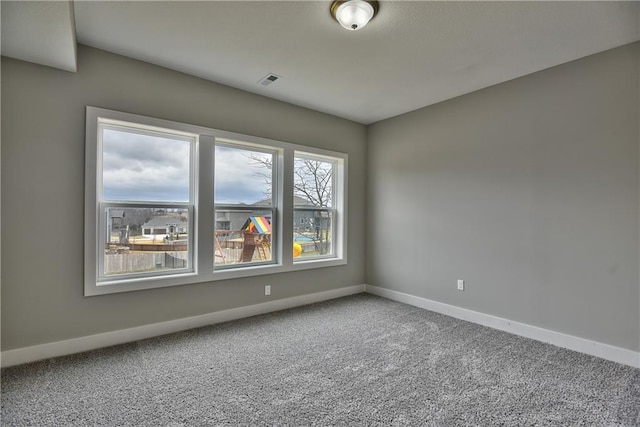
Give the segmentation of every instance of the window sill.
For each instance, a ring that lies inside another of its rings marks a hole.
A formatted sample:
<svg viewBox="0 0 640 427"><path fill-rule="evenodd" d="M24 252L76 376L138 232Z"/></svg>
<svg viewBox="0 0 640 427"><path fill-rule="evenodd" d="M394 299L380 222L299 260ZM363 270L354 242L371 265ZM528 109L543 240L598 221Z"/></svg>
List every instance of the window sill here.
<svg viewBox="0 0 640 427"><path fill-rule="evenodd" d="M233 268L215 271L212 276L211 280L214 281L258 276L262 275L282 273L304 270L338 266L348 264L345 258L332 258L328 259L324 259L318 259L302 261L297 261L293 264L289 266L285 266L281 264L266 265L251 267Z"/></svg>
<svg viewBox="0 0 640 427"><path fill-rule="evenodd" d="M189 273L175 274L160 276L143 277L127 279L107 281L102 281L93 285L85 283L85 296L92 296L142 290L196 283L200 281L198 273L190 272Z"/></svg>
<svg viewBox="0 0 640 427"><path fill-rule="evenodd" d="M146 277L100 282L94 286L85 286L85 296L93 296L158 288L219 281L233 279L266 275L346 265L346 258L331 258L329 259L318 259L298 261L291 265L287 266L279 264L252 266L219 270L209 274L186 273L169 275L160 277Z"/></svg>

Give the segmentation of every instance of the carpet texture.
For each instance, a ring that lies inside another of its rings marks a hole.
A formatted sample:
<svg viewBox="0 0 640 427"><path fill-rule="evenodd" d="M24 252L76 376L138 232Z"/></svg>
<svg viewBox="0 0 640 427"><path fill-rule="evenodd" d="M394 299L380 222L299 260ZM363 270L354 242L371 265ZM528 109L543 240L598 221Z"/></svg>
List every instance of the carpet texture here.
<svg viewBox="0 0 640 427"><path fill-rule="evenodd" d="M2 369L2 425L72 426L95 425L113 426L304 425L456 426L471 425L487 426L502 425L640 426L640 370L491 329L371 295L363 294L80 354Z"/></svg>

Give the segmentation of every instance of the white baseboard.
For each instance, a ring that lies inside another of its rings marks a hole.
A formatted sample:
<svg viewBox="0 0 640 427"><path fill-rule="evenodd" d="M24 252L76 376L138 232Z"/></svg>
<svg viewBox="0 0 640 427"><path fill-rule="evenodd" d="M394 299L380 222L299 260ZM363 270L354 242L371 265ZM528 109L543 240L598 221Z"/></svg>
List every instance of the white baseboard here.
<svg viewBox="0 0 640 427"><path fill-rule="evenodd" d="M158 336L204 326L272 312L309 304L360 293L365 292L365 285L357 285L327 291L287 298L190 317L152 324L126 329L33 346L11 350L3 351L0 357L0 366L5 367L31 362L48 358L66 355Z"/></svg>
<svg viewBox="0 0 640 427"><path fill-rule="evenodd" d="M365 292L478 324L551 344L634 367L640 368L640 353L629 350L549 330L462 308L408 294L369 285L357 285L321 292L277 300L185 318L83 337L11 350L3 351L0 355L0 366L7 367L44 359L76 353L153 337L209 325L253 316Z"/></svg>
<svg viewBox="0 0 640 427"><path fill-rule="evenodd" d="M471 322L532 339L555 345L564 348L638 368L640 368L640 353L598 342L585 339L490 315L427 299L387 289L365 284L366 292L386 298Z"/></svg>

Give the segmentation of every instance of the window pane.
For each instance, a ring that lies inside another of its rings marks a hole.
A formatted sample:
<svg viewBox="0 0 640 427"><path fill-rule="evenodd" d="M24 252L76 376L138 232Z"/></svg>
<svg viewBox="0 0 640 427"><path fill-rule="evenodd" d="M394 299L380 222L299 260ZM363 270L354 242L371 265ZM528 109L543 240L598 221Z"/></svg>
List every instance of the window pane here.
<svg viewBox="0 0 640 427"><path fill-rule="evenodd" d="M324 158L318 158L311 155L300 154L296 153L294 164L294 206L299 209L294 209L294 242L293 247L294 261L303 258L324 257L334 255L332 236L332 227L334 199L333 188L335 168L335 163ZM323 209L313 209L315 207Z"/></svg>
<svg viewBox="0 0 640 427"><path fill-rule="evenodd" d="M216 209L215 252L215 265L219 266L228 265L245 265L253 263L263 263L273 261L272 250L272 220L273 214L271 209L243 210L236 210L230 209L220 210Z"/></svg>
<svg viewBox="0 0 640 427"><path fill-rule="evenodd" d="M118 208L105 208L106 220L106 240L104 262L104 276L112 275L172 270L189 268L189 214L186 208Z"/></svg>
<svg viewBox="0 0 640 427"><path fill-rule="evenodd" d="M104 128L102 132L102 179L104 200L125 201L189 202L190 141L176 138L169 135L162 137L118 129Z"/></svg>
<svg viewBox="0 0 640 427"><path fill-rule="evenodd" d="M328 210L318 210L298 209L294 211L294 258L303 258L333 255L332 238L332 221L333 213Z"/></svg>
<svg viewBox="0 0 640 427"><path fill-rule="evenodd" d="M334 165L332 162L296 155L294 166L294 205L299 206L333 207L333 183Z"/></svg>
<svg viewBox="0 0 640 427"><path fill-rule="evenodd" d="M275 154L241 148L222 146L217 145L215 151L215 183L214 198L217 205L240 204L262 206L272 206L273 160Z"/></svg>

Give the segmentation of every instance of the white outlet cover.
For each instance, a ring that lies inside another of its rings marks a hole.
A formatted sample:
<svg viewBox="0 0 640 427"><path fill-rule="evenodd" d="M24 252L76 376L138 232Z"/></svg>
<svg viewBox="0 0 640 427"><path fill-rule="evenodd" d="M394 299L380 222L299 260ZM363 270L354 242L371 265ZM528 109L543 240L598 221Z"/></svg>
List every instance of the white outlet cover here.
<svg viewBox="0 0 640 427"><path fill-rule="evenodd" d="M461 279L457 280L457 289L462 291L463 289L464 291L464 280L459 280Z"/></svg>

